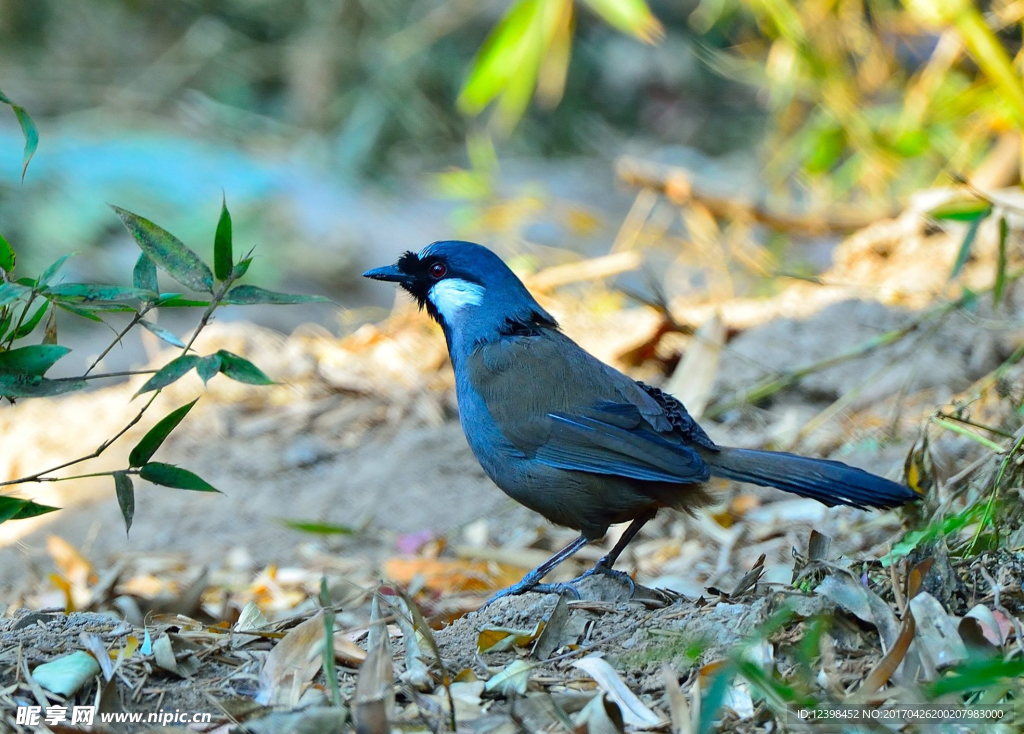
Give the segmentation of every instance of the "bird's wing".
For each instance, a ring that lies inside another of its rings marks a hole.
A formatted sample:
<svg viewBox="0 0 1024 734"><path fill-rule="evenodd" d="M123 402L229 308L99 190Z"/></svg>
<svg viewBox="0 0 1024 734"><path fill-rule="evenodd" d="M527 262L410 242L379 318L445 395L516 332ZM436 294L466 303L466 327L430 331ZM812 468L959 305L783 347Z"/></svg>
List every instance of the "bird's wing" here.
<svg viewBox="0 0 1024 734"><path fill-rule="evenodd" d="M483 399L499 430L514 446L538 462L561 469L611 475L649 481L696 482L708 480L709 469L692 445L691 438L678 430L663 406L641 385L590 355L565 336L553 331L537 336L508 338L479 346L466 363L470 384Z"/></svg>

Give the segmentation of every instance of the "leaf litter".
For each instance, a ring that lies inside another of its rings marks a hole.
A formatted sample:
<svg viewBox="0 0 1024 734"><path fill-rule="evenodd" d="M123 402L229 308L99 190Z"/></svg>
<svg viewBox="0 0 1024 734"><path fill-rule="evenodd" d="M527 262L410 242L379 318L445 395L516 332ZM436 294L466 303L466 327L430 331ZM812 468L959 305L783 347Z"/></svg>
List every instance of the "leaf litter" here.
<svg viewBox="0 0 1024 734"><path fill-rule="evenodd" d="M268 536L265 550L225 524L172 535L173 554L152 544L118 559L104 534L89 541L48 520L44 571L19 577L0 621L0 711L34 702L93 702L141 712L170 707L215 712L207 731L409 731L576 730L603 734L650 727L678 731L771 731L807 694L826 702L906 703L995 680L1015 691L1014 660L1021 655L1023 540L1018 517L1001 529L1013 542L983 545L978 556L959 552L979 531L979 516L967 514L1000 469L1019 484L1019 473L986 445L943 427L961 418L1012 432L1021 369L1011 363L989 380L1006 348L996 345L952 356L932 343L968 344L979 335L967 321L941 326L915 342L910 358L945 364L944 383L913 378L833 407L832 403L893 360L867 352L848 366L808 373L807 386L765 384L775 402L771 413L729 407L721 398L737 385L749 386L750 345L788 343L793 359L771 356L783 373L804 366L799 343L834 345L843 325L882 313L881 330L908 316L895 308L837 304L800 323L780 319L756 327L733 300L688 338L640 312L601 313L563 302L562 322L587 348L649 380L669 374L680 351L698 376L689 400L704 405L722 442L794 447L914 467L916 484L935 486L936 503L920 508L925 531L900 545L901 518L837 510L747 487L729 487L720 504L697 518L662 516L625 553L622 568L636 569L641 594L632 603L609 579L589 579L581 601L533 595L499 601L480 614L471 614L490 591L514 581L570 536L503 502L476 470L453 423L452 380L438 338L419 317L401 310L382 326L366 325L340 341L301 331L284 340L220 324L197 343L198 354L237 353L259 365L276 384L264 392L214 379L188 418L196 430L166 440L166 461L221 469L208 472L236 517L295 498L276 518L313 531L303 535L282 527L284 542ZM140 387L136 384L68 398L68 409L96 416ZM838 249L834 275L856 275L858 258L875 257L857 234ZM162 500L138 485L132 540L147 543L156 526L142 515ZM393 451L395 479L360 468L361 455ZM299 487L318 482L331 489L321 511L304 512ZM201 376L188 376L165 391L179 404L199 394ZM595 546L567 565L562 579L581 572L606 550ZM919 442L921 419L938 403L946 417ZM921 243L888 235L898 261ZM324 670L325 649L333 653L340 707ZM366 493L367 482L385 482L395 497ZM279 467L264 466L283 444L292 447ZM212 554L181 546L209 535ZM79 673L47 676L71 659ZM890 286L898 292L904 275L889 267ZM684 322L698 311L683 307L675 318ZM321 582L335 603L322 608ZM155 428L139 425L135 444ZM165 506L182 508L179 494ZM197 557L209 570L197 576ZM905 289L906 304L920 291Z"/></svg>

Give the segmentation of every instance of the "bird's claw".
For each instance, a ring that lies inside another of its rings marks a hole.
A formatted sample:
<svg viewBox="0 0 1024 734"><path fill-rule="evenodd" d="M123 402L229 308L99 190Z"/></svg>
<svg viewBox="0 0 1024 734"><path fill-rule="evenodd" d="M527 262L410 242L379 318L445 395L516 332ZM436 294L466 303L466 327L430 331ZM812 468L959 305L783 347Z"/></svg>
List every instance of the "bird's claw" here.
<svg viewBox="0 0 1024 734"><path fill-rule="evenodd" d="M505 597L518 595L529 592L548 594L570 594L577 600L583 598L575 585L587 578L598 574L607 576L623 583L629 588L629 597L633 597L636 591L636 584L628 573L611 568L599 561L594 567L581 575L569 581L557 583L543 584L531 579L527 578L495 594L486 601L478 610L482 610L497 600Z"/></svg>
<svg viewBox="0 0 1024 734"><path fill-rule="evenodd" d="M607 576L623 583L629 588L629 595L631 599L634 596L636 591L636 586L635 582L630 575L626 572L614 569L605 565L599 561L594 567L569 583L574 583L591 576L600 574Z"/></svg>

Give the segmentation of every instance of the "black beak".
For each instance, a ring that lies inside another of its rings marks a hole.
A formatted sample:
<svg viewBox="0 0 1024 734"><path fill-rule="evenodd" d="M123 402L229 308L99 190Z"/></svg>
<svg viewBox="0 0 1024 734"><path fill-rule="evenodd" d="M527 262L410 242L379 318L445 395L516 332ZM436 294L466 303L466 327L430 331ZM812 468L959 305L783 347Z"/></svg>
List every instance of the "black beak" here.
<svg viewBox="0 0 1024 734"><path fill-rule="evenodd" d="M411 282L412 278L408 275L400 270L394 265L390 265L363 272L363 277L376 280L405 284Z"/></svg>

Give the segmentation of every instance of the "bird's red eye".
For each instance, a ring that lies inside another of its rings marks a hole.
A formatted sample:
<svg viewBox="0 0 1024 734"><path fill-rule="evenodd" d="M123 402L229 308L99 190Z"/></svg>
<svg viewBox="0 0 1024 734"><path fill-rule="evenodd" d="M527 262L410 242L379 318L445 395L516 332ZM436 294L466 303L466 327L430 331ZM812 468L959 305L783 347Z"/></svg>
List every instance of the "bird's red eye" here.
<svg viewBox="0 0 1024 734"><path fill-rule="evenodd" d="M435 279L442 279L447 273L447 267L443 263L437 262L430 266L429 271L431 277Z"/></svg>

